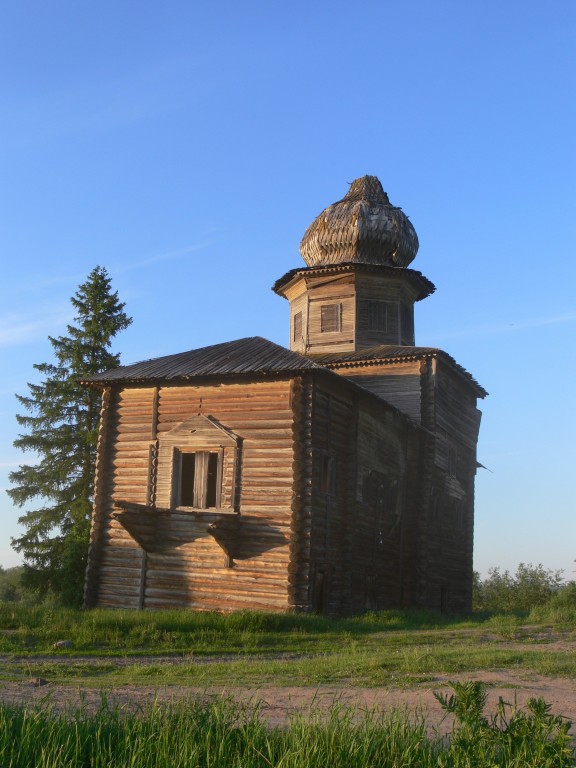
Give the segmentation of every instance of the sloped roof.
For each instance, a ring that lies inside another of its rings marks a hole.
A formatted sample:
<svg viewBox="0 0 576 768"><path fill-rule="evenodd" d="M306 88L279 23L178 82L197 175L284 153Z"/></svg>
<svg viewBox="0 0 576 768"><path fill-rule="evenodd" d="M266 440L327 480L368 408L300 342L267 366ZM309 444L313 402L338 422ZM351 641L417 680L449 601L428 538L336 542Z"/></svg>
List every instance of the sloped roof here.
<svg viewBox="0 0 576 768"><path fill-rule="evenodd" d="M478 395L483 398L489 393L481 386L467 370L460 365L448 354L442 350L436 348L428 347L385 345L381 345L357 351L322 354L317 354L310 356L319 365L334 369L390 363L401 361L412 361L430 358L436 358L442 360L457 373L467 380L477 391Z"/></svg>
<svg viewBox="0 0 576 768"><path fill-rule="evenodd" d="M312 371L330 377L385 407L416 429L423 429L406 414L383 398L350 379L335 372L333 367L291 351L262 337L245 338L122 366L80 381L81 384L99 388L113 384L125 384L185 382L191 379L247 377L258 376L293 375L307 371Z"/></svg>
<svg viewBox="0 0 576 768"><path fill-rule="evenodd" d="M213 345L180 353L147 360L116 368L80 381L85 384L135 383L153 380L164 381L180 381L198 377L208 377L215 376L224 377L250 374L269 375L297 372L323 368L312 360L261 337L249 337L233 341Z"/></svg>

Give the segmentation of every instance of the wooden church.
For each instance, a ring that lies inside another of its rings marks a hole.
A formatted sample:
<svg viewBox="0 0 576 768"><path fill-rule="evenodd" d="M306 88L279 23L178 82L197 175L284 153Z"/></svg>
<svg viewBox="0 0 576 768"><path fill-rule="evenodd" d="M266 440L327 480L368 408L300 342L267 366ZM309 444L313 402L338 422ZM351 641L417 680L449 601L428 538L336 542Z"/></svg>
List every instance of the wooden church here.
<svg viewBox="0 0 576 768"><path fill-rule="evenodd" d="M434 292L434 284L409 266L418 251L418 238L406 215L391 204L377 177L366 176L353 182L346 197L324 210L305 232L300 248L305 264L288 272L272 287L290 306L290 350L259 337L241 339L117 368L83 383L103 391L93 516L85 593L85 606L159 609L173 607L206 610L316 611L339 615L382 608L419 606L454 612L471 608L476 448L480 419L477 403L487 392L445 352L414 345L414 304Z"/></svg>

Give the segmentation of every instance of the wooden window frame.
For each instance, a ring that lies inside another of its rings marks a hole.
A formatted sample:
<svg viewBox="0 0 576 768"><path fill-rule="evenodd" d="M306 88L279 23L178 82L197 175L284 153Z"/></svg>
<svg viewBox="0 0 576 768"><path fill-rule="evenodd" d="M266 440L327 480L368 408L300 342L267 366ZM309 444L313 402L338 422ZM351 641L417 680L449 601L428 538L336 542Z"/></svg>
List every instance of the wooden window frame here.
<svg viewBox="0 0 576 768"><path fill-rule="evenodd" d="M388 332L388 302L376 300L367 300L366 303L367 330L374 332Z"/></svg>
<svg viewBox="0 0 576 768"><path fill-rule="evenodd" d="M342 330L342 303L331 303L329 304L322 304L320 307L320 333L340 333Z"/></svg>
<svg viewBox="0 0 576 768"><path fill-rule="evenodd" d="M174 492L175 508L202 510L220 510L222 503L222 490L224 449L213 450L197 450L182 448L175 448L173 458L174 470ZM182 456L195 456L194 465L193 495L192 504L184 503L182 498L183 488L183 476L184 462ZM214 479L210 480L210 470L211 456L217 456ZM214 504L208 504L213 498Z"/></svg>
<svg viewBox="0 0 576 768"><path fill-rule="evenodd" d="M322 494L326 496L334 496L336 492L336 459L334 455L323 451L319 453L319 489Z"/></svg>
<svg viewBox="0 0 576 768"><path fill-rule="evenodd" d="M400 301L400 329L401 341L402 343L413 344L415 339L414 318L414 311L413 307L404 301Z"/></svg>
<svg viewBox="0 0 576 768"><path fill-rule="evenodd" d="M302 340L303 320L302 315L302 311L294 313L293 320L293 341L298 342Z"/></svg>

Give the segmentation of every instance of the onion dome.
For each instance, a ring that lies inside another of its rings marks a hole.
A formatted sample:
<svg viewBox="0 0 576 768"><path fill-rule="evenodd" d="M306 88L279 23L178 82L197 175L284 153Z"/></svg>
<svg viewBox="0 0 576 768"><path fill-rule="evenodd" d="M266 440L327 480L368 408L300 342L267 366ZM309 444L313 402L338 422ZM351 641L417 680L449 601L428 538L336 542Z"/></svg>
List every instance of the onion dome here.
<svg viewBox="0 0 576 768"><path fill-rule="evenodd" d="M419 244L414 228L402 210L392 205L378 178L374 176L365 176L354 181L345 197L324 210L307 229L300 245L300 252L306 264L310 267L347 263L365 263L396 267L407 267L416 256Z"/></svg>

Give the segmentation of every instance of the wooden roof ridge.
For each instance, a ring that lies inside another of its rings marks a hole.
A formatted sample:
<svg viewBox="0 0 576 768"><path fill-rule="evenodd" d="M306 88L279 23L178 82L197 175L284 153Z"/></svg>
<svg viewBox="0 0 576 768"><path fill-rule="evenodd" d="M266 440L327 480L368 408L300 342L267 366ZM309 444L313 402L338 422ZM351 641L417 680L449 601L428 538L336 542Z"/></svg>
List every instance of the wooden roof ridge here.
<svg viewBox="0 0 576 768"><path fill-rule="evenodd" d="M281 291L299 274L304 274L312 276L327 274L335 274L347 272L352 268L356 271L369 272L377 272L407 276L420 284L421 288L416 301L426 298L436 291L436 286L418 270L394 266L349 261L326 265L296 267L290 270L272 284L272 291L278 295L283 295Z"/></svg>
<svg viewBox="0 0 576 768"><path fill-rule="evenodd" d="M310 355L311 359L323 366L334 369L392 364L401 361L414 361L434 358L442 360L455 372L462 377L476 389L479 397L484 398L489 394L471 374L450 355L439 348L429 347L391 345L381 345L357 351Z"/></svg>
<svg viewBox="0 0 576 768"><path fill-rule="evenodd" d="M80 383L85 385L100 386L116 383L134 383L154 380L159 381L184 381L192 378L218 376L234 376L251 374L270 375L303 371L323 368L311 359L283 347L260 336L255 336L216 344L183 352L142 361L127 365L123 365L105 372L81 379Z"/></svg>

